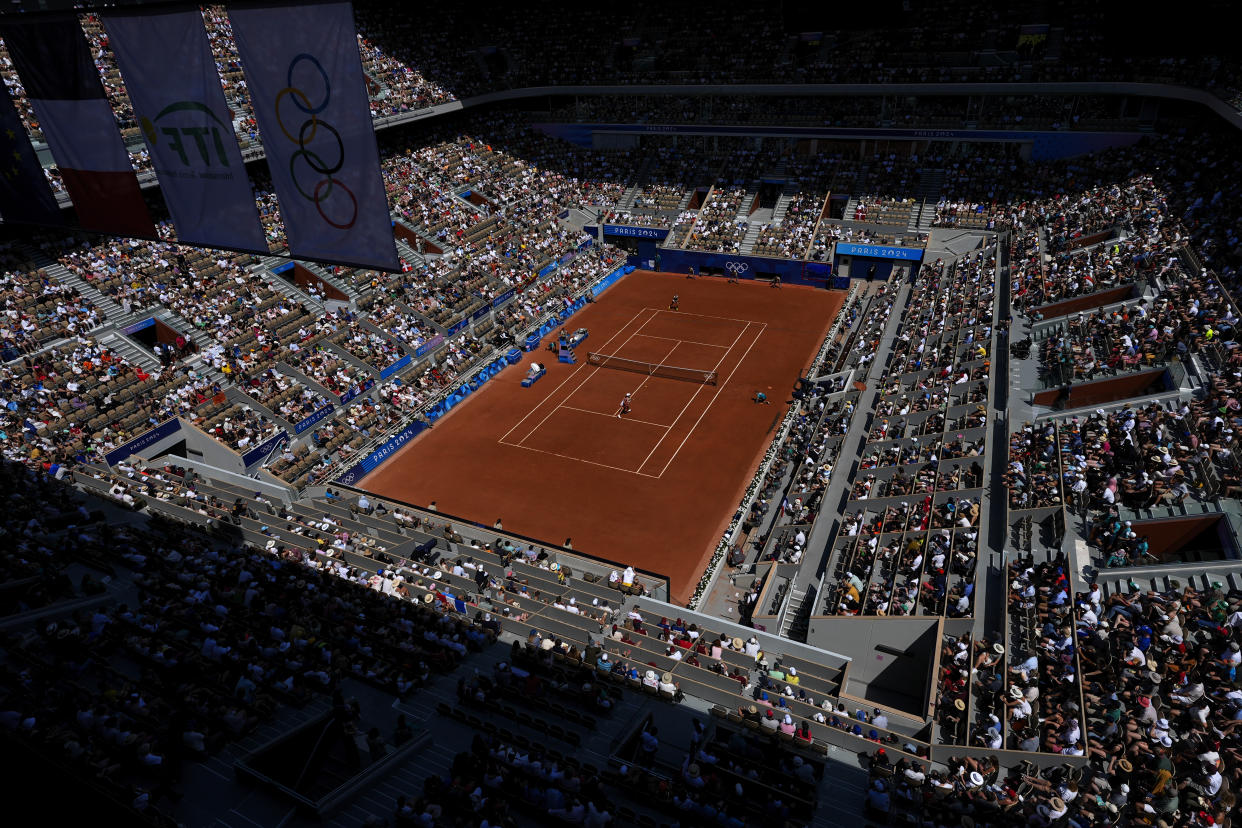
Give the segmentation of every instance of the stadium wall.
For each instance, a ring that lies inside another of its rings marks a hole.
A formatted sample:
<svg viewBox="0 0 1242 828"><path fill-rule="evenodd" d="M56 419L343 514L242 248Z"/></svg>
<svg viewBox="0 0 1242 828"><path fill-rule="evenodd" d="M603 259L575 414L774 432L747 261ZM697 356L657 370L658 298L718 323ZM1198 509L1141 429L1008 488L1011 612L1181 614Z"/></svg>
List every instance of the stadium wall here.
<svg viewBox="0 0 1242 828"><path fill-rule="evenodd" d="M600 136L648 134L731 137L744 136L801 139L864 140L870 139L923 141L1013 143L1031 145L1031 160L1054 160L1136 143L1143 136L1137 132L1021 131L1005 130L794 127L751 125L698 125L545 123L531 125L550 136L587 148L595 148Z"/></svg>

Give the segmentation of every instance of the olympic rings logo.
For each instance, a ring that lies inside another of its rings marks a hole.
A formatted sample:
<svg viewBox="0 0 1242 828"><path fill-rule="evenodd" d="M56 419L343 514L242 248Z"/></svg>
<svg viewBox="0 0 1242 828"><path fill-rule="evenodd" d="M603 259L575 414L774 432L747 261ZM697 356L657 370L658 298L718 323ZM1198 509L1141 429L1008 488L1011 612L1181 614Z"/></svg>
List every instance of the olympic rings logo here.
<svg viewBox="0 0 1242 828"><path fill-rule="evenodd" d="M748 263L744 262L729 261L724 266L726 270L727 270L735 276L738 276L746 272L749 268Z"/></svg>
<svg viewBox="0 0 1242 828"><path fill-rule="evenodd" d="M314 202L321 218L328 224L338 229L351 229L358 217L358 203L355 195L335 174L341 170L345 161L345 150L342 138L337 128L318 116L330 105L331 83L328 75L317 58L307 53L301 53L292 60L287 70L287 86L277 94L275 101L275 113L279 127L288 140L298 145L298 149L289 158L289 173L296 189L303 198ZM296 66L303 61L309 62L320 74L323 84L322 102L313 107L309 95L302 89L295 86L293 77ZM337 189L341 190L352 204L349 220L340 221L330 217L325 211L324 205ZM314 142L321 128L335 140L337 145L335 161L329 165L315 149L308 148L308 144ZM296 130L296 135L290 130L281 113L281 103L286 96L301 113L308 116ZM307 166L321 177L309 191L298 179L297 163L301 158Z"/></svg>

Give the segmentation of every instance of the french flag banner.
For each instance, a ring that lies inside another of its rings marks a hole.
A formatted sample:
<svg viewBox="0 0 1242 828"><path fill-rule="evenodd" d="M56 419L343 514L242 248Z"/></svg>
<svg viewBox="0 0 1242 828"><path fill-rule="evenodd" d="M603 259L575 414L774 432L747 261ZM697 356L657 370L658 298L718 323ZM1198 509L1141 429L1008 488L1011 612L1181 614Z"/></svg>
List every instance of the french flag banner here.
<svg viewBox="0 0 1242 828"><path fill-rule="evenodd" d="M195 8L170 11L144 10L139 14L112 13L103 17L110 45L116 58L180 242L268 253L268 248L232 123L232 116L222 89L201 13Z"/></svg>
<svg viewBox="0 0 1242 828"><path fill-rule="evenodd" d="M155 236L155 231L113 113L78 21L71 14L0 24L0 35L4 40L83 228L123 236Z"/></svg>
<svg viewBox="0 0 1242 828"><path fill-rule="evenodd" d="M267 7L231 6L228 12L270 169L291 253L297 258L397 271L399 265L350 2L330 2L315 5Z"/></svg>

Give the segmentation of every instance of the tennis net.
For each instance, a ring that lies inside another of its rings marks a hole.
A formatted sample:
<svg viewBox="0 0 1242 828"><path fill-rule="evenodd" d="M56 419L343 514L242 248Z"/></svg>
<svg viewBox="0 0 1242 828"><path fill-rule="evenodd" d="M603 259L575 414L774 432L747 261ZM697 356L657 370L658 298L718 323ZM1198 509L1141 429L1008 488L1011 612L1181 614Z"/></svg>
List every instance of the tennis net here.
<svg viewBox="0 0 1242 828"><path fill-rule="evenodd" d="M648 375L713 385L717 384L717 371L711 370L695 369L630 359L588 351L588 364L604 367L631 371Z"/></svg>

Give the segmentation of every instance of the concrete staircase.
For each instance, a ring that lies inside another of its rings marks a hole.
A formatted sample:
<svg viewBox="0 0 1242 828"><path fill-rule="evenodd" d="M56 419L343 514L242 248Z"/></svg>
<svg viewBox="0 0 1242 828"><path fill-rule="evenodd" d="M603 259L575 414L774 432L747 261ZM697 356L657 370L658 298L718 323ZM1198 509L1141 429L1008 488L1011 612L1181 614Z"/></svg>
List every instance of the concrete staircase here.
<svg viewBox="0 0 1242 828"><path fill-rule="evenodd" d="M313 274L323 282L336 288L344 293L352 299L356 299L358 295L358 291L344 281L339 279L331 274L319 264L307 261L299 261L298 264Z"/></svg>
<svg viewBox="0 0 1242 828"><path fill-rule="evenodd" d="M231 380L222 373L213 367L204 359L200 352L185 360L184 364L198 374L223 387L227 386L231 384Z"/></svg>
<svg viewBox="0 0 1242 828"><path fill-rule="evenodd" d="M634 200L640 192L642 188L638 183L634 183L626 190L618 201L617 205L618 209L627 209L633 206Z"/></svg>
<svg viewBox="0 0 1242 828"><path fill-rule="evenodd" d="M921 204L920 209L912 216L911 231L930 228L935 216L935 206L938 202L942 192L945 173L943 168L923 168L921 172L920 181L915 193Z"/></svg>
<svg viewBox="0 0 1242 828"><path fill-rule="evenodd" d="M325 309L324 303L312 297L290 281L273 272L274 268L284 264L284 260L273 257L266 257L262 260L261 268L266 271L265 275L267 283L271 285L274 290L302 305L314 313L323 313Z"/></svg>
<svg viewBox="0 0 1242 828"><path fill-rule="evenodd" d="M198 825L209 825L215 828L251 828L255 825L275 825L293 816L288 802L264 793L257 793L249 787L234 784L234 763L253 751L329 710L331 706L326 699L316 698L302 708L286 707L278 711L272 720L260 725L238 741L203 761L187 763L184 786L197 795L204 791L212 792L213 813L199 815Z"/></svg>
<svg viewBox="0 0 1242 828"><path fill-rule="evenodd" d="M130 363L141 367L149 372L158 370L162 367L160 361L147 349L137 344L118 331L113 330L98 336L98 342L126 360Z"/></svg>
<svg viewBox="0 0 1242 828"><path fill-rule="evenodd" d="M789 638L794 624L800 616L803 605L807 596L807 590L803 588L794 588L782 617L780 635L784 638Z"/></svg>
<svg viewBox="0 0 1242 828"><path fill-rule="evenodd" d="M420 225L416 225L399 219L398 220L403 226L417 235L430 244L434 244L438 250L443 244L438 242L427 233L425 228ZM399 251L404 244L406 250L410 250L415 262L418 260L417 254L413 252L412 247L407 243L399 239L397 241ZM432 254L428 253L429 259Z"/></svg>
<svg viewBox="0 0 1242 828"><path fill-rule="evenodd" d="M362 791L345 807L331 816L331 824L349 828L357 828L369 824L379 824L392 818L397 797L402 796L414 799L422 792L424 781L433 774L447 777L451 776L451 768L456 755L460 750L433 742L418 752L417 761L406 761L395 767L393 771L370 781Z"/></svg>
<svg viewBox="0 0 1242 828"><path fill-rule="evenodd" d="M420 266L425 258L427 263L431 263L441 256L438 254L425 253L421 255L405 241L398 239L396 244L399 255L410 264L416 267Z"/></svg>
<svg viewBox="0 0 1242 828"><path fill-rule="evenodd" d="M751 253L760 236L761 228L766 221L756 219L751 221L745 235L742 240L741 249L743 253ZM761 210L756 212L756 217L769 211Z"/></svg>
<svg viewBox="0 0 1242 828"><path fill-rule="evenodd" d="M753 181L748 185L746 193L741 202L736 217L739 219L751 222L752 224L757 221L766 221L769 219L759 217L766 212L770 215L770 212L766 211L762 208L757 209L754 213L749 212L751 207L758 195L760 184L758 181Z"/></svg>
<svg viewBox="0 0 1242 828"><path fill-rule="evenodd" d="M914 194L915 198L937 202L941 194L946 171L942 168L922 168L920 176L920 181Z"/></svg>
<svg viewBox="0 0 1242 828"><path fill-rule="evenodd" d="M86 280L46 254L38 248L28 245L22 245L22 251L40 268L57 281L76 290L96 307L106 318L108 323L120 323L126 315L119 304L103 294Z"/></svg>
<svg viewBox="0 0 1242 828"><path fill-rule="evenodd" d="M778 199L771 212L771 223L779 223L783 220L796 189L787 185Z"/></svg>

